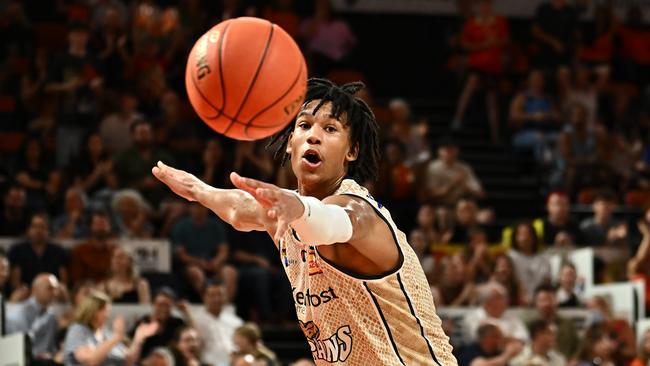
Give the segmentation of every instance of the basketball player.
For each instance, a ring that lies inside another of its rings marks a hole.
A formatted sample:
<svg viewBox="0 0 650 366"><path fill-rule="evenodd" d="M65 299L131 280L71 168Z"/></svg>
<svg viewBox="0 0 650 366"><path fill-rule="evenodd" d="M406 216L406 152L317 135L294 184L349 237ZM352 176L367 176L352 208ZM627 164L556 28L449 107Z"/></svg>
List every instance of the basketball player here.
<svg viewBox="0 0 650 366"><path fill-rule="evenodd" d="M388 211L357 183L374 178L378 167L378 128L373 114L365 103L353 95L364 86L360 83L347 84L340 87L324 79L310 79L304 103L294 123L274 137L281 163L289 160L298 182L298 191L294 192L232 173L230 178L238 189L226 190L211 187L190 174L159 163L152 173L180 196L208 207L239 231L267 231L274 239L287 275L292 285L293 297L300 325L307 339L315 362L319 365L338 363L353 365L457 365L451 346L436 314L429 286L416 255L407 242L404 234L396 228Z"/></svg>

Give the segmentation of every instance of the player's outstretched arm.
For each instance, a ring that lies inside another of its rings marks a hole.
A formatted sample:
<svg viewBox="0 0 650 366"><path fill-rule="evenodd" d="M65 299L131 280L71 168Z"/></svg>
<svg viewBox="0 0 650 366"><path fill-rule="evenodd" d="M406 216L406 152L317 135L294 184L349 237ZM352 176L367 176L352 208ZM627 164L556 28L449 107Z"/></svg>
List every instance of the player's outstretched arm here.
<svg viewBox="0 0 650 366"><path fill-rule="evenodd" d="M170 167L158 161L158 165L152 168L153 175L168 186L173 192L190 201L196 201L217 214L220 218L240 231L269 231L271 235L275 233L275 221L268 218L265 211L252 195L240 189L220 189L208 185L190 173Z"/></svg>

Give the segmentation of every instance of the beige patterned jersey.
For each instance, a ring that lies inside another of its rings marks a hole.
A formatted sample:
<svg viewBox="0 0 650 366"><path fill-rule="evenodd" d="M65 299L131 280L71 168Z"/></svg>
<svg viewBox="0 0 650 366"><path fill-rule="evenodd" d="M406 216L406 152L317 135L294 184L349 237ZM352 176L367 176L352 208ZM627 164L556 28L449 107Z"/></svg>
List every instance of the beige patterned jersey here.
<svg viewBox="0 0 650 366"><path fill-rule="evenodd" d="M340 268L319 255L318 250L307 243L301 243L295 231L289 228L280 242L280 254L286 272L292 286L292 294L300 325L307 339L313 357L317 365L341 364L370 366L395 365L422 366L426 365L447 366L457 365L448 337L443 332L440 320L436 314L431 292L418 258L407 242L405 235L396 228L388 211L373 199L365 189L352 180L345 179L335 194L357 196L369 203L390 228L401 257L399 266L391 272L375 276L356 275Z"/></svg>

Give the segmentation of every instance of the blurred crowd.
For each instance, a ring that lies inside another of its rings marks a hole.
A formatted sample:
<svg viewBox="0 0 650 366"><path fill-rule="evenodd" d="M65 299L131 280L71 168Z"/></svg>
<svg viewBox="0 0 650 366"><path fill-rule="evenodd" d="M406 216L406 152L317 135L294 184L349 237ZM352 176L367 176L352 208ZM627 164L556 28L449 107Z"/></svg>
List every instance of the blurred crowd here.
<svg viewBox="0 0 650 366"><path fill-rule="evenodd" d="M356 25L335 12L329 1L75 0L1 0L0 5L0 191L3 197L0 215L0 237L16 238L5 254L0 254L0 292L20 310L7 321L11 330L27 332L34 339L33 355L38 362L72 365L128 364L157 365L276 365L278 359L263 344L258 324L286 325L294 318L290 287L271 239L264 233L237 233L203 207L180 201L150 174L157 160L190 172L213 186L230 187L229 171L291 188L296 184L289 167L278 167L263 142L238 142L219 137L199 120L187 102L184 89L185 59L195 39L222 19L253 14L279 24L298 41L309 63L310 75L327 76L339 82L363 79L363 65L355 65ZM417 115L405 98L381 99L366 88L358 95L370 104L382 129L382 159L378 182L363 182L388 209L418 254L439 308L471 306L462 328L462 342L452 338L460 365L646 365L650 357L650 333L638 344L631 324L614 316L608 298L585 298L583 277L568 258L554 274L549 256L587 247L595 249L594 276L597 283L633 280L650 282L650 31L639 7L631 6L623 18L605 2L587 22L583 9L561 0L544 1L522 32L513 32L508 19L494 13L492 0L459 1L459 27L448 43L449 60L442 71L458 74L460 95L445 136L433 136L429 118ZM493 144L531 158L545 198L546 214L502 224L498 212L481 204L487 193L471 165L462 160L458 135L486 125ZM171 241L173 274L140 273L127 240L153 239ZM151 313L129 330L119 315L110 321L110 303L151 306ZM591 314L584 330L559 315L558 308L583 308ZM527 306L531 319L515 318L507 309ZM62 315L47 311L55 301L69 305ZM60 242L75 242L72 250L63 249ZM646 286L646 307L650 309L650 286Z"/></svg>

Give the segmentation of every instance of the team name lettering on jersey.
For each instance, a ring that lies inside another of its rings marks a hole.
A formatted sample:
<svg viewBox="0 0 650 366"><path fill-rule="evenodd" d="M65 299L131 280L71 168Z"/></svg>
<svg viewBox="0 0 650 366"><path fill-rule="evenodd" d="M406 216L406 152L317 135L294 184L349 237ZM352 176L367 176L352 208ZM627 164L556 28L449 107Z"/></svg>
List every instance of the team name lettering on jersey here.
<svg viewBox="0 0 650 366"><path fill-rule="evenodd" d="M299 321L300 326L307 338L313 358L333 363L346 361L351 352L353 343L352 332L349 325L342 326L332 335L324 339L319 339L320 331L317 325L311 321L305 323Z"/></svg>

